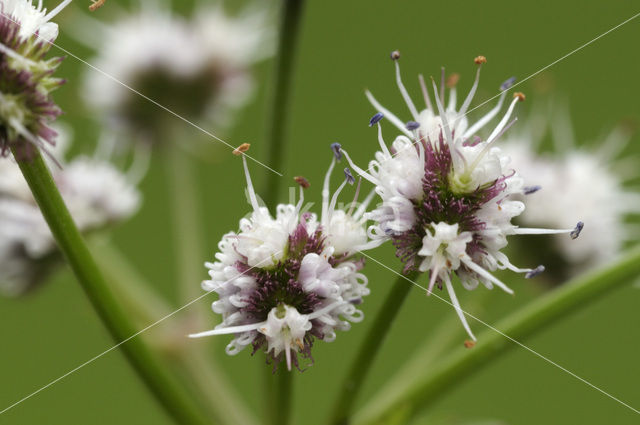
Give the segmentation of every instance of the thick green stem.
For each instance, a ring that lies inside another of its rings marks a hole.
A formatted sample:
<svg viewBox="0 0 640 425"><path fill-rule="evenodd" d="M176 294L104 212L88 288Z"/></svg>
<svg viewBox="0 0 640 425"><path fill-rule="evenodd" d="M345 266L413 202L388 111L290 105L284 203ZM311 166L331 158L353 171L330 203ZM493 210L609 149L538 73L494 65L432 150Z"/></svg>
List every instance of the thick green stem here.
<svg viewBox="0 0 640 425"><path fill-rule="evenodd" d="M349 416L358 394L362 388L364 381L391 326L413 285L405 279L413 280L420 274L412 271L407 277L399 277L392 286L391 290L368 332L345 379L340 387L330 423L337 425L343 425L349 423Z"/></svg>
<svg viewBox="0 0 640 425"><path fill-rule="evenodd" d="M203 341L196 341L185 338L190 321L185 324L174 321L175 326L170 327L164 326L148 336L153 339L148 340L151 345L156 344L168 364L185 380L192 392L194 400L198 401L205 410L222 425L256 425L256 420L250 414L247 408L223 374L203 351ZM139 317L142 326L154 322L170 313L170 307L153 291L151 286L120 251L106 241L96 241L92 246L102 268L107 270L115 295L127 306L127 310Z"/></svg>
<svg viewBox="0 0 640 425"><path fill-rule="evenodd" d="M296 47L305 0L283 0L281 21L280 25L274 81L271 106L271 116L268 124L269 128L266 141L268 152L267 164L272 169L280 172L283 168L286 151L286 129L288 122L289 101ZM269 171L265 180L265 189L261 192L267 206L273 207L278 197L280 175Z"/></svg>
<svg viewBox="0 0 640 425"><path fill-rule="evenodd" d="M408 415L414 415L420 410L429 406L458 383L497 358L508 350L521 345L516 342L541 330L547 325L570 313L583 308L603 294L631 282L640 272L640 247L636 247L610 266L597 270L566 284L542 297L498 323L495 327L499 332L489 329L479 336L477 345L472 349L459 348L455 350L440 363L434 367L416 370L412 380L402 391L387 394L386 398L375 405L369 404L366 409L357 413L354 423L358 425L376 424L400 411L408 411Z"/></svg>
<svg viewBox="0 0 640 425"><path fill-rule="evenodd" d="M136 337L128 339L138 331L128 319L115 299L86 246L65 205L39 152L37 150L30 159L17 161L21 170L49 226L54 237L80 283L104 324L117 343L127 340L120 347L125 356L138 374L157 399L162 407L180 424L208 424L206 419L171 376L161 366L141 339Z"/></svg>

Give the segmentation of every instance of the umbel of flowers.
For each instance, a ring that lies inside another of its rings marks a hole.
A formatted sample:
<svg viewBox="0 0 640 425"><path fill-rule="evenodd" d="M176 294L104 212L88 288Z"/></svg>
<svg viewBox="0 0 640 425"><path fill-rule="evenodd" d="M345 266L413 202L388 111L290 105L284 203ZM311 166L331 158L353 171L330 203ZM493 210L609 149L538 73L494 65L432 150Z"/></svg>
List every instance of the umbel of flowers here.
<svg viewBox="0 0 640 425"><path fill-rule="evenodd" d="M300 368L299 356L312 361L311 350L314 340L319 339L329 342L336 338L336 330L348 331L352 323L362 321L363 313L356 308L369 293L367 279L360 271L364 262L355 255L358 251L377 246L379 241L368 242L363 215L371 196L355 210L355 201L349 210L336 209L338 196L347 183L355 183L349 171L345 169L346 179L330 198L329 177L340 155L334 158L325 179L321 218L310 212L301 212L303 205L303 191L309 184L303 177L296 178L300 186L300 199L297 204L277 205L275 218L258 202L247 167L246 158L242 154L249 197L253 210L250 216L240 220L238 232L227 233L220 241L215 263L206 263L211 279L202 283L204 291L217 293L220 297L212 306L214 312L222 315L223 321L212 330L190 335L195 338L209 335L234 334L234 339L226 346L226 352L232 356L251 344L254 352L264 349L275 366L285 358L289 371L293 365ZM241 154L249 147L245 144L236 150L235 154Z"/></svg>
<svg viewBox="0 0 640 425"><path fill-rule="evenodd" d="M509 293L514 292L490 272L500 269L508 269L532 277L543 271L544 267L520 268L513 265L501 250L507 245L507 235L554 233L570 233L572 238L577 237L583 225L565 229L545 229L519 228L510 222L526 208L523 202L511 199L514 194L530 193L515 170L509 168L509 159L495 145L497 140L516 120L509 121L516 105L525 98L523 94L516 93L506 112L486 138L475 135L499 113L509 88L515 79L510 79L501 86L502 93L496 106L471 126L466 115L478 85L480 68L487 61L482 55L474 59L478 69L472 89L457 110L456 91L457 74L445 81L443 70L440 87L433 81L434 108L425 79L419 76L426 109L419 111L402 82L398 63L399 53L394 51L391 56L395 63L397 84L411 114L410 121L403 121L386 109L368 92L367 97L379 112L371 119L370 126L377 125L380 148L366 170L359 168L344 151L354 171L374 184L383 203L366 216L375 222L368 230L373 239L391 240L396 248L396 254L404 263L404 271L417 270L430 273L427 294L431 293L435 286L446 287L452 303L470 337L475 339L455 294L452 279L454 272L466 289L474 289L481 283L490 289L496 286ZM384 115L404 134L397 137L389 149L383 139L380 122ZM445 85L449 88L448 103L445 108Z"/></svg>
<svg viewBox="0 0 640 425"><path fill-rule="evenodd" d="M31 146L46 148L45 143L54 144L55 133L47 124L61 113L50 95L51 91L60 86L64 80L51 76L63 58L58 57L47 59L45 58L58 34L58 25L49 21L58 14L71 0L64 0L55 8L49 12L42 8L42 1L35 7L30 0L0 0L0 155L7 156L11 146L21 149Z"/></svg>

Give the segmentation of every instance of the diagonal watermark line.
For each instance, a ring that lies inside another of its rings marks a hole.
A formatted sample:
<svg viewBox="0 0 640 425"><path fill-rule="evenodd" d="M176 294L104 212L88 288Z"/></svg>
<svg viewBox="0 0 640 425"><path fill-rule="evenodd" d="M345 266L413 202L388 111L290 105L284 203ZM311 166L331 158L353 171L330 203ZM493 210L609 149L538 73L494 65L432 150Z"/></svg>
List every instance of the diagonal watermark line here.
<svg viewBox="0 0 640 425"><path fill-rule="evenodd" d="M505 338L523 348L552 365L563 371L592 388L631 410L637 414L640 414L640 411L621 400L576 374L522 343L506 334L477 317L469 313L462 309L460 309L464 314L490 329L496 332ZM367 254L361 251L359 253L412 284L417 287L427 291L427 288L410 279ZM432 295L454 308L456 308L452 303L434 292L431 292Z"/></svg>
<svg viewBox="0 0 640 425"><path fill-rule="evenodd" d="M90 364L129 341L150 329L207 296L214 292L215 290L240 276L244 275L254 268L259 267L261 263L272 258L266 258L254 266L238 274L235 278L227 280L218 286L218 287L208 291L172 312L166 315L144 328L113 346L90 359L38 389L0 411L0 415L1 415L20 404L55 384L86 366ZM278 251L273 255L277 255L283 251Z"/></svg>
<svg viewBox="0 0 640 425"><path fill-rule="evenodd" d="M612 32L616 30L640 16L640 11L634 15L630 17L606 31L569 52L547 65L531 74L490 98L475 106L464 113L464 114L456 116L454 122L458 122L461 118L465 117L473 111L483 106L499 97L504 93L509 91L530 79L574 54ZM406 146L391 155L390 158L384 159L387 161L395 157L402 151L419 143L421 139L415 141L410 145ZM422 137L424 138L437 137L441 130ZM365 170L368 174L374 167L370 167ZM357 173L358 176L361 176L365 173ZM438 95L436 92L434 95Z"/></svg>
<svg viewBox="0 0 640 425"><path fill-rule="evenodd" d="M83 59L61 46L52 41L45 39L38 34L35 32L30 33L40 40L49 44L77 60L88 67L146 100L184 122L210 137L220 142L234 151L236 147L207 130L144 94ZM272 172L282 177L284 175L253 157L245 153L248 158ZM21 27L21 24L5 14L2 14L5 18Z"/></svg>

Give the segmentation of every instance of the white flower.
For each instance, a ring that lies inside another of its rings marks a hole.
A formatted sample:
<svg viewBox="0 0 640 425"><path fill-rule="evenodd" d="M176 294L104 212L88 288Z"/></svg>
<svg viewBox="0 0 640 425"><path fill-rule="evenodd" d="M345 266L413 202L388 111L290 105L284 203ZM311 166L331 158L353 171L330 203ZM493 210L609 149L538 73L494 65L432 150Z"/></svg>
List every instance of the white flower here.
<svg viewBox="0 0 640 425"><path fill-rule="evenodd" d="M411 270L430 271L429 295L437 281L446 285L452 302L470 337L475 340L453 290L450 274L456 273L466 289L474 289L480 282L490 289L495 285L509 293L513 292L490 272L499 269L508 269L532 277L542 271L543 267L522 269L514 266L500 250L507 245L507 236L516 234L571 233L575 238L582 228L582 222L576 228L558 230L517 228L510 220L524 210L524 204L511 198L523 191L523 181L509 165L509 160L494 143L513 123L510 118L518 101L524 100L524 95L516 93L504 116L484 140L475 135L500 112L513 77L501 85L502 94L496 106L470 126L466 115L479 83L479 68L473 86L459 109L456 104L455 76L449 80L449 102L445 109L445 85L444 70L439 91L434 81L433 86L436 108L434 109L424 79L420 78L426 109L419 112L401 81L398 61L400 53L394 52L391 57L395 62L397 84L413 118L405 123L385 108L367 91L367 96L378 112L370 121L370 126L377 124L380 149L366 171L357 167L344 151L351 166L362 176L374 184L383 204L364 217L375 221L368 233L375 239L391 240L396 248L396 254L405 264L404 272ZM397 137L389 150L383 138L380 121L385 116L404 134ZM474 60L479 67L487 61L481 56Z"/></svg>
<svg viewBox="0 0 640 425"><path fill-rule="evenodd" d="M566 113L556 113L557 118L550 122L554 151L546 154L537 153L537 148L547 126L545 117L532 117L537 122L539 137L532 136L530 132L523 132L505 140L504 146L523 178L526 189L520 198L527 198L527 208L519 218L523 224L550 227L566 226L575 211L580 211L584 220L589 226L589 231L583 234L579 241L570 244L564 239L553 240L556 251L574 271L603 264L614 258L621 250L625 241L635 239L633 227L625 222L626 217L640 212L640 195L625 188L624 180L637 174L636 165L616 158L618 152L629 142L620 130L616 130L597 144L599 148L595 149L585 145L578 147L572 142L571 124ZM629 170L629 175L624 176L625 168Z"/></svg>
<svg viewBox="0 0 640 425"><path fill-rule="evenodd" d="M16 295L26 291L45 280L47 269L59 261L54 239L17 165L11 157L0 161L0 252L5 254L0 256L0 291L10 295ZM132 183L118 170L108 162L79 156L66 164L58 165L50 161L52 175L69 210L78 228L84 233L101 229L110 225L127 219L136 212L140 204L140 194ZM58 158L62 158L63 149L59 148L56 152Z"/></svg>
<svg viewBox="0 0 640 425"><path fill-rule="evenodd" d="M232 356L251 344L256 351L266 346L266 351L276 364L284 359L290 371L293 365L299 368L298 354L311 360L311 348L315 338L329 342L335 339L337 330L349 330L350 323L362 321L363 313L355 308L369 292L366 276L358 272L364 263L353 256L359 251L379 244L379 241L368 242L362 216L371 196L356 211L336 209L337 199L346 182L330 198L329 187L330 174L336 162L334 157L326 178L323 193L323 210L321 220L311 213L301 213L303 202L303 188L309 184L303 178L297 178L301 185L299 202L295 205L278 205L276 219L272 218L267 208L259 206L245 160L243 156L248 193L253 212L250 217L240 220L240 231L226 234L218 246L220 251L215 255L216 263L206 263L211 279L201 283L204 290L217 292L220 298L211 305L214 312L222 315L223 321L215 329L195 334L190 337L225 334L235 334L234 339L227 345L226 352Z"/></svg>
<svg viewBox="0 0 640 425"><path fill-rule="evenodd" d="M32 37L36 34L45 40L51 42L57 38L58 32L58 28L57 24L49 21L54 17L72 1L70 0L64 0L48 14L46 8L42 8L42 1L40 0L37 7L34 6L32 0L1 0L0 2L2 13L20 25L18 34L21 38L26 39Z"/></svg>
<svg viewBox="0 0 640 425"><path fill-rule="evenodd" d="M2 69L0 76L0 131L3 135L0 141L0 156L7 156L12 147L28 158L34 146L46 150L45 142L54 145L55 132L48 127L48 123L57 117L61 112L53 100L50 93L65 81L51 76L63 58L44 59L58 33L58 25L50 21L72 0L64 0L49 13L43 8L41 0L36 8L30 0L0 0L0 65Z"/></svg>
<svg viewBox="0 0 640 425"><path fill-rule="evenodd" d="M270 54L270 35L265 12L256 8L247 9L237 17L231 17L219 7L201 7L190 20L176 15L156 5L146 5L138 13L125 16L112 25L94 24L87 18L80 31L91 25L101 34L94 40L86 40L99 52L95 62L96 67L122 83L118 84L100 73L87 72L84 93L89 104L101 112L106 111L108 118L120 127L152 140L166 136L166 127L158 126L158 121L166 119L166 111L130 90L130 87L173 112L199 124L214 124L219 127L229 124L234 111L245 104L252 92L253 84L249 67Z"/></svg>

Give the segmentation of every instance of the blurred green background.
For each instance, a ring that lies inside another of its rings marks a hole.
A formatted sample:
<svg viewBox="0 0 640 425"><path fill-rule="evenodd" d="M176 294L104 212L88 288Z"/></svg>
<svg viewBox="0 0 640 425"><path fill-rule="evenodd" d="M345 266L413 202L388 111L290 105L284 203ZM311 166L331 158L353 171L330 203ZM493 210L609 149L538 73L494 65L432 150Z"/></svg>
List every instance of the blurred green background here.
<svg viewBox="0 0 640 425"><path fill-rule="evenodd" d="M369 160L377 146L374 132L365 125L374 111L362 94L369 87L386 106L407 116L395 84L389 51L401 49L404 80L418 96L417 74L439 75L440 65L461 73L460 91L466 94L475 73L472 58L480 54L488 57L474 105L494 95L500 82L513 75L524 78L640 11L637 1L452 2L361 0L308 1L301 34L288 132L280 200L285 202L292 177L303 173L311 183L307 199L319 199L322 178L330 159L328 144L339 140L360 164ZM414 423L595 424L622 424L639 423L635 413L523 349L516 348L448 393ZM17 300L0 299L0 410L113 345L72 274L65 269L34 294ZM594 140L624 119L640 119L639 17L518 87L529 96L517 114L525 118L541 81L551 85L551 95L568 101L578 140ZM631 405L640 407L640 344L639 289L628 285L524 342L533 349ZM117 350L112 352L0 416L0 424L171 424ZM176 300L173 231L168 207L167 176L161 157L154 155L152 166L141 187L145 198L141 212L114 232L114 241L165 297ZM250 210L243 197L244 181L239 160L215 140L215 159L192 162L200 183L197 189L203 210L206 250L192 262L199 264L212 259L221 234L237 227L238 218ZM315 365L302 373L294 373L294 419L299 424L321 424L326 417L340 381L371 321L366 320L331 343L316 342L314 349ZM412 292L377 360L359 402L384 388L384 382L430 334L439 322L456 315L451 307L417 289ZM97 121L80 101L81 75L91 70L69 56L57 72L69 82L54 95L66 113L61 119L74 128L76 151L91 151L99 131ZM259 85L255 99L241 113L234 128L223 133L209 129L234 145L251 141L253 157L266 159L264 140L273 62L264 62L255 69ZM216 341L215 358L258 416L262 410L262 359L245 351L232 358L222 351L230 337L220 336ZM502 277L517 291L514 298L496 290L483 298L487 304L473 311L490 324L541 294L542 287L509 274ZM369 318L380 309L395 275L370 261L366 270L372 291L362 307ZM90 62L93 53L65 34L65 28L90 2L76 1L60 15L60 45ZM129 7L128 3L111 0L94 17L109 21L117 18L116 6ZM389 246L371 254L397 270L400 265ZM626 154L640 154L640 137L635 134ZM484 288L474 292L458 291L463 307ZM259 181L266 171L255 164L250 164L254 178ZM181 1L175 7L188 14L193 1ZM225 2L229 11L238 9L247 2ZM466 338L461 326L452 328L461 343ZM216 296L212 295L198 302L206 309ZM198 131L187 126L186 133L200 139ZM479 332L483 325L471 321L472 328ZM271 1L275 12L280 2ZM50 8L58 2L45 1ZM393 134L387 124L387 138Z"/></svg>

